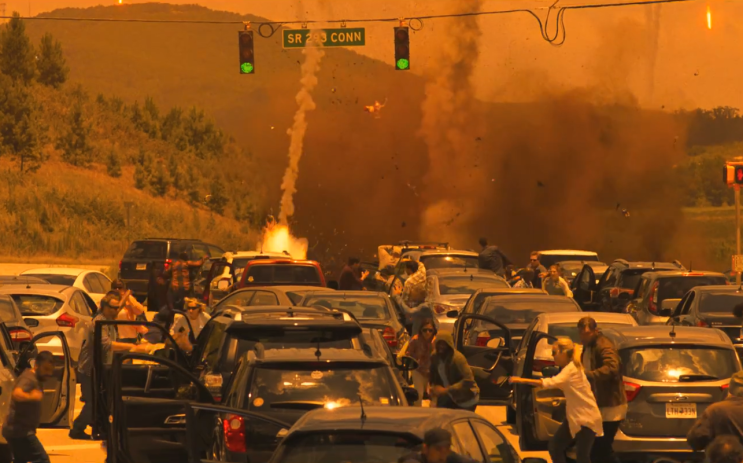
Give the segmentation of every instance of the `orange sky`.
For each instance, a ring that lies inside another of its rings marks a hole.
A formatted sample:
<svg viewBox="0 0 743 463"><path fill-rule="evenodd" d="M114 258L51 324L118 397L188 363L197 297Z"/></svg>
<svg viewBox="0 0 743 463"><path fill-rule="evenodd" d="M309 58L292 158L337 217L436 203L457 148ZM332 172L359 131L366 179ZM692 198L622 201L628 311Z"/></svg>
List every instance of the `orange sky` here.
<svg viewBox="0 0 743 463"><path fill-rule="evenodd" d="M480 19L483 36L475 80L478 97L495 101L516 101L534 99L546 88L567 88L586 85L619 87L626 86L644 106L670 109L727 105L743 108L740 78L743 73L743 27L733 19L743 17L743 3L726 0L711 0L661 6L654 67L652 51L657 29L652 25L649 6L614 9L569 11L565 17L568 34L566 45L557 48L541 40L535 20L524 15L493 16ZM307 17L326 17L339 19L355 17L401 17L442 12L445 2L434 0L324 0L320 7L316 1L305 7ZM296 19L298 2L285 0L174 0L169 3L197 3L212 8L259 15L277 20ZM19 10L24 14L35 14L61 7L84 7L102 4L114 4L114 0L6 0L8 11ZM423 30L411 37L411 71L416 72L423 67L415 63L436 59L436 50L424 45L432 36L457 32L438 28L436 21L427 21ZM392 45L391 24L367 24L367 46L356 51L389 62ZM509 8L515 5L543 7L552 2L543 0L482 0L482 10ZM713 11L713 28L709 31L706 26L707 4ZM586 3L582 0L567 0L563 4ZM145 3L141 1L124 0L125 3Z"/></svg>

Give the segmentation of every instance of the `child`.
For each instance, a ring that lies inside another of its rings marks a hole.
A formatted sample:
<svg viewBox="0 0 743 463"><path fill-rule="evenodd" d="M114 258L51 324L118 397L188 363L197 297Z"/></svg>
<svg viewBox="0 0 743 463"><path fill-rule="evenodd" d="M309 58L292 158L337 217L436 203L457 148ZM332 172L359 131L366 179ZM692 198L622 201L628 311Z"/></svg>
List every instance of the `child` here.
<svg viewBox="0 0 743 463"><path fill-rule="evenodd" d="M549 442L549 452L553 463L566 463L565 451L575 442L577 457L577 463L591 463L590 458L591 451L595 437L603 435L602 417L580 361L580 354L570 338L560 338L552 346L553 355L556 365L562 368L561 372L554 377L537 380L513 377L509 379L511 383L522 384L549 389L559 389L564 393L566 400L566 418Z"/></svg>

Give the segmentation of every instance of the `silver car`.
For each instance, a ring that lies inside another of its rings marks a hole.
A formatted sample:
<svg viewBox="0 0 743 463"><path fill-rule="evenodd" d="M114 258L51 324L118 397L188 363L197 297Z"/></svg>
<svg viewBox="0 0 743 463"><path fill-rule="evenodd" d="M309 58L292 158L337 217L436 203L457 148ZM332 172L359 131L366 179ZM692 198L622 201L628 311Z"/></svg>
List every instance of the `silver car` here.
<svg viewBox="0 0 743 463"><path fill-rule="evenodd" d="M11 296L20 310L26 324L31 330L34 335L45 332L54 331L62 331L67 341L73 362L77 361L87 329L91 324L97 308L90 296L84 290L71 286L64 286L47 284L43 285L35 285L31 284L25 286L19 285L0 287L0 294L6 294ZM56 356L64 356L64 350L59 338L51 338L38 343L39 350L48 350Z"/></svg>

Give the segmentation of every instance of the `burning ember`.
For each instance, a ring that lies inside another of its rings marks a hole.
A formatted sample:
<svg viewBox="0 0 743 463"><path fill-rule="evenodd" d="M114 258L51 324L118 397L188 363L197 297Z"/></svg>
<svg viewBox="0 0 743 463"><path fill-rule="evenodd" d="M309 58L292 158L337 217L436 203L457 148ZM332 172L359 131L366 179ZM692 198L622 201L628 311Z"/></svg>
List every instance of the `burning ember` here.
<svg viewBox="0 0 743 463"><path fill-rule="evenodd" d="M307 239L294 237L290 231L288 225L276 222L272 217L267 224L263 231L263 237L260 251L265 252L288 252L293 259L300 260L306 259L307 255L308 245Z"/></svg>

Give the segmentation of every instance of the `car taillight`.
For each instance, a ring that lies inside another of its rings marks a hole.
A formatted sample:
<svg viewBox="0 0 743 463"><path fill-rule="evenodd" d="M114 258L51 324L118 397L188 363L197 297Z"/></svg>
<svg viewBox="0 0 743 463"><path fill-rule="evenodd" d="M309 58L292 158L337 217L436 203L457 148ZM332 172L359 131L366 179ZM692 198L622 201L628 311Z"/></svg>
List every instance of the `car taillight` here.
<svg viewBox="0 0 743 463"><path fill-rule="evenodd" d="M478 334L475 345L481 347L486 347L490 339L490 335L487 331L483 331Z"/></svg>
<svg viewBox="0 0 743 463"><path fill-rule="evenodd" d="M245 424L242 417L235 415L227 415L223 422L224 438L225 447L231 452L246 453L245 430Z"/></svg>
<svg viewBox="0 0 743 463"><path fill-rule="evenodd" d="M382 335L389 347L397 347L398 343L397 339L397 335L394 330L394 329L390 327L386 327L383 332Z"/></svg>
<svg viewBox="0 0 743 463"><path fill-rule="evenodd" d="M727 392L729 389L729 383L725 383L727 384L724 384L720 387L723 392Z"/></svg>
<svg viewBox="0 0 743 463"><path fill-rule="evenodd" d="M212 395L216 402L221 402L221 392L223 384L223 378L221 374L208 374L204 376L204 383L207 388Z"/></svg>
<svg viewBox="0 0 743 463"><path fill-rule="evenodd" d="M625 381L624 384L624 388L627 400L629 402L633 401L640 392L642 386L638 385L639 384L632 383Z"/></svg>
<svg viewBox="0 0 743 463"><path fill-rule="evenodd" d="M164 264L164 270L169 270L172 263L172 260L167 258Z"/></svg>
<svg viewBox="0 0 743 463"><path fill-rule="evenodd" d="M119 265L119 270L123 269L122 268L122 262L124 262L120 260Z"/></svg>
<svg viewBox="0 0 743 463"><path fill-rule="evenodd" d="M33 336L31 332L23 328L14 328L9 330L9 333L12 340L16 342L23 342L32 340Z"/></svg>
<svg viewBox="0 0 743 463"><path fill-rule="evenodd" d="M653 314L657 314L657 291L659 283L657 282L653 284L650 290L648 306L648 310Z"/></svg>
<svg viewBox="0 0 743 463"><path fill-rule="evenodd" d="M535 372L540 372L546 367L555 366L555 362L552 360L541 360L535 359L533 360L532 371Z"/></svg>
<svg viewBox="0 0 743 463"><path fill-rule="evenodd" d="M66 313L64 313L56 319L57 325L61 327L75 327L79 319L70 315Z"/></svg>
<svg viewBox="0 0 743 463"><path fill-rule="evenodd" d="M708 327L709 325L709 324L702 320L698 320L696 324L697 327Z"/></svg>

